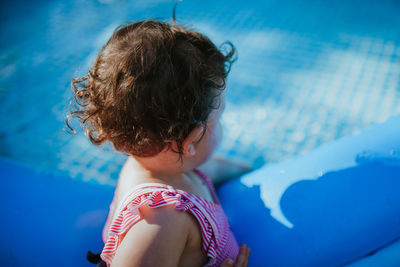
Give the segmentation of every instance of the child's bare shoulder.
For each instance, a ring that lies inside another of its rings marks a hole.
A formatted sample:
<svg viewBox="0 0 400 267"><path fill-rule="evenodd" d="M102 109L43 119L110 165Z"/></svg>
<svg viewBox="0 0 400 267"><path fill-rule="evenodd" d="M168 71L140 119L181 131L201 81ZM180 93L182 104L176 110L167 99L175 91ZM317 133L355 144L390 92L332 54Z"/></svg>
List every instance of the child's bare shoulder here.
<svg viewBox="0 0 400 267"><path fill-rule="evenodd" d="M195 218L187 212L180 211L175 209L175 205L168 205L156 208L145 205L139 208L142 219L128 230L117 250L113 263L116 266L124 265L125 261L134 266L176 266L181 265L183 259L195 259L200 262L203 260L203 255L198 253L201 249L201 235L198 228L198 224Z"/></svg>
<svg viewBox="0 0 400 267"><path fill-rule="evenodd" d="M189 226L188 219L183 216L184 213L176 211L168 206L157 208L152 208L144 207L140 208L142 219L130 228L125 235L119 245L112 263L115 266L123 266L127 263L131 266L177 266L180 258L184 250L189 234Z"/></svg>

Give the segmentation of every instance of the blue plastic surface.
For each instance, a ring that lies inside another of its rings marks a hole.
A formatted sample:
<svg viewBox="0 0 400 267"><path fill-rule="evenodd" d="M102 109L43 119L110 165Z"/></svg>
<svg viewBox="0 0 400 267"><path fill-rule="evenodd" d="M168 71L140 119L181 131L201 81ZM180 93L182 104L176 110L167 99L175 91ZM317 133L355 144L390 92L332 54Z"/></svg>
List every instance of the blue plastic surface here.
<svg viewBox="0 0 400 267"><path fill-rule="evenodd" d="M58 177L35 171L0 157L0 187L2 191L0 205L0 211L2 215L0 226L2 230L0 248L1 266L94 266L86 260L86 253L89 249L94 252L100 252L102 248L101 232L104 224L113 193L113 187L94 183L85 183L65 177Z"/></svg>
<svg viewBox="0 0 400 267"><path fill-rule="evenodd" d="M359 260L346 266L347 267L374 267L383 265L389 267L395 267L400 266L400 239L395 242L383 248L378 251L374 252L370 255Z"/></svg>
<svg viewBox="0 0 400 267"><path fill-rule="evenodd" d="M395 117L383 124L374 126L359 135L346 137L334 142L326 144L312 152L289 161L270 165L221 186L218 191L223 206L239 243L246 243L252 250L250 266L338 266L361 258L369 253L382 247L400 237L400 117Z"/></svg>

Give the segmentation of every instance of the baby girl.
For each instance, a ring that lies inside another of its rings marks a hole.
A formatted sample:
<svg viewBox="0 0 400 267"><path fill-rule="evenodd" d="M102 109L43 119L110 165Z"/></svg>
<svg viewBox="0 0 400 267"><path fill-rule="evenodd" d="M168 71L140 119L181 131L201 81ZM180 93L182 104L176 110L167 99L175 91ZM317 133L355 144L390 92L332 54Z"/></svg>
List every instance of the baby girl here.
<svg viewBox="0 0 400 267"><path fill-rule="evenodd" d="M103 234L104 245L99 266L247 266L250 250L244 245L239 247L216 195L211 180L197 168L207 161L221 140L221 126L219 121L225 105L225 83L235 52L233 45L225 55L204 35L177 25L151 20L147 20L120 26L101 50L86 77L72 80L77 109L69 114L80 118L92 143L99 145L108 141L119 151L129 156L121 171Z"/></svg>

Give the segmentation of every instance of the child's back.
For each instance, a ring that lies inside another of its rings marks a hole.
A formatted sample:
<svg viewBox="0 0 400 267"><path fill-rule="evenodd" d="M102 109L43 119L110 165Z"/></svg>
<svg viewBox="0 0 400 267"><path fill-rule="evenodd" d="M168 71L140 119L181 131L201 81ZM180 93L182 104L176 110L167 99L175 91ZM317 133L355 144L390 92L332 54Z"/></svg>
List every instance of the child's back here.
<svg viewBox="0 0 400 267"><path fill-rule="evenodd" d="M244 246L240 252L236 241L230 229L225 215L220 205L211 181L196 168L208 159L220 141L221 135L220 117L224 107L224 92L226 76L230 66L233 50L225 56L203 35L183 28L155 21L143 21L119 28L102 49L87 76L72 81L79 109L71 114L79 117L86 125L86 131L93 144L101 144L108 140L118 151L126 153L130 156L122 169L103 235L105 246L100 257L110 266L185 266L219 265L227 258L235 259L239 253L237 263L245 267L249 251Z"/></svg>

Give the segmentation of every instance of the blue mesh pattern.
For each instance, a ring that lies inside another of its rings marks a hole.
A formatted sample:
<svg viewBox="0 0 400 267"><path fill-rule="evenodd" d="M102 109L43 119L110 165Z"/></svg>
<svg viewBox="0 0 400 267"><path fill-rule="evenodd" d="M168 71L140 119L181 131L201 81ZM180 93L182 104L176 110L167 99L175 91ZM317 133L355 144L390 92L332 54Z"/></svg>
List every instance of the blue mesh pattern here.
<svg viewBox="0 0 400 267"><path fill-rule="evenodd" d="M237 47L239 59L233 66L228 82L226 110L222 118L225 136L217 155L246 163L256 168L266 163L280 161L308 151L323 143L358 131L373 123L385 121L389 117L400 113L400 60L400 36L398 32L400 24L400 5L395 1L313 1L192 1L187 0L179 4L177 10L177 21L205 33L217 44L229 40ZM3 41L0 45L0 154L43 170L66 173L73 178L114 184L125 156L115 153L109 145L100 148L92 146L80 130L78 136L71 136L65 131L64 120L68 110L67 100L72 96L69 87L71 78L85 73L96 54L117 25L126 21L150 18L170 19L174 1L56 1L29 2L3 1L0 34Z"/></svg>

